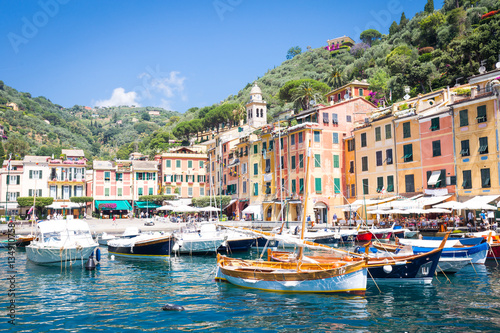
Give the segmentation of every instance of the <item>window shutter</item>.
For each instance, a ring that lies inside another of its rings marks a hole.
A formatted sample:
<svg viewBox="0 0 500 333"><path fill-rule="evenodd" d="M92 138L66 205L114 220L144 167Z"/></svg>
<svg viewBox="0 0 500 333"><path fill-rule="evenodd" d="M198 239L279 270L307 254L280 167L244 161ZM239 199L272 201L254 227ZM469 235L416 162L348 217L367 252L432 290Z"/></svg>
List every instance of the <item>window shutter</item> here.
<svg viewBox="0 0 500 333"><path fill-rule="evenodd" d="M334 193L338 193L337 194L341 192L340 189L340 178L334 178Z"/></svg>
<svg viewBox="0 0 500 333"><path fill-rule="evenodd" d="M29 179L33 179L33 170L29 170Z"/></svg>
<svg viewBox="0 0 500 333"><path fill-rule="evenodd" d="M20 177L18 174L17 179L17 185L21 184L20 183Z"/></svg>

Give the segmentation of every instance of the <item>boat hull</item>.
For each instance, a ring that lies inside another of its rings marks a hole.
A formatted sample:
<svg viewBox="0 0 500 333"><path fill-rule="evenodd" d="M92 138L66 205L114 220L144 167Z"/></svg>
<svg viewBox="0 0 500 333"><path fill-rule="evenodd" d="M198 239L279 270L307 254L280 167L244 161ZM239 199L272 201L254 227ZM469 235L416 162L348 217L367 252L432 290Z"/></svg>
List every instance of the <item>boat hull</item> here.
<svg viewBox="0 0 500 333"><path fill-rule="evenodd" d="M68 262L81 262L85 263L88 259L90 255L98 246L97 244L92 246L87 247L71 248L51 247L39 247L32 245L26 246L26 250L27 258L31 261L38 264L56 264Z"/></svg>
<svg viewBox="0 0 500 333"><path fill-rule="evenodd" d="M441 256L448 258L456 258L454 257L463 258L469 258L472 264L484 264L486 260L487 254L490 246L486 243L482 243L477 245L468 247L452 248L444 248ZM429 248L413 246L413 252L417 254L431 251L434 248Z"/></svg>
<svg viewBox="0 0 500 333"><path fill-rule="evenodd" d="M203 238L197 239L195 238L191 239L187 239L183 238L176 243L179 245L179 253L184 254L206 254L211 253L215 254L224 241L224 238L208 239L201 239Z"/></svg>
<svg viewBox="0 0 500 333"><path fill-rule="evenodd" d="M253 238L241 238L243 239L227 240L221 245L219 247L217 250L219 252L228 252L226 253L237 252L248 251L252 245L255 241L255 239Z"/></svg>
<svg viewBox="0 0 500 333"><path fill-rule="evenodd" d="M370 241L372 238L372 234L369 232L364 232L362 233L358 233L357 237L356 235L356 240L359 242L363 242Z"/></svg>
<svg viewBox="0 0 500 333"><path fill-rule="evenodd" d="M488 250L487 259L492 259L490 260L498 259L496 260L500 259L500 245L499 243L495 243L490 245L490 249Z"/></svg>
<svg viewBox="0 0 500 333"><path fill-rule="evenodd" d="M441 257L439 261L438 267L437 270L438 273L453 274L457 272L471 262L468 258L451 258Z"/></svg>
<svg viewBox="0 0 500 333"><path fill-rule="evenodd" d="M170 256L172 249L174 241L174 237L168 237L161 239L157 239L150 241L145 241L137 243L133 246L119 245L115 246L108 244L108 253L113 255L131 258L148 259L154 259L156 258L160 259L165 258Z"/></svg>
<svg viewBox="0 0 500 333"><path fill-rule="evenodd" d="M364 268L342 275L336 275L322 278L312 279L304 279L296 278L297 274L288 278L285 273L280 274L280 277L277 276L275 280L263 280L246 277L241 277L228 274L228 271L219 265L217 265L216 280L225 281L243 288L256 289L265 291L280 292L286 292L321 293L346 293L360 295L364 295L366 291L367 275L367 270ZM280 280L276 279L283 278Z"/></svg>

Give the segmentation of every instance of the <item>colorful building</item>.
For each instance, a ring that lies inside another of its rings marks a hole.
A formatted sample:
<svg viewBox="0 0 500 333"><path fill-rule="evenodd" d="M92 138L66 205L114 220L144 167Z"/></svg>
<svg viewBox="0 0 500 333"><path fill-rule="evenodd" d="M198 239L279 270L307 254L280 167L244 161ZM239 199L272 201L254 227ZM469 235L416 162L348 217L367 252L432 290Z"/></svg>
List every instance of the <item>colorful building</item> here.
<svg viewBox="0 0 500 333"><path fill-rule="evenodd" d="M369 84L366 79L361 81L355 80L341 87L335 89L331 91L325 95L326 99L331 105L347 100L357 97L361 97L365 98L372 92L369 89Z"/></svg>

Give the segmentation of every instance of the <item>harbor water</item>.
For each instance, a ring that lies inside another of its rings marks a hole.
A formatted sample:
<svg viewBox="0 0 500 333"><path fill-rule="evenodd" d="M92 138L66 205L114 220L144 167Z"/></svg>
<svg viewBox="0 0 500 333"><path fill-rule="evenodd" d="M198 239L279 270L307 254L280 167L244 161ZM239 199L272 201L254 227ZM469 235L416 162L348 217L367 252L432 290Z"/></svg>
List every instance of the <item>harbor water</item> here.
<svg viewBox="0 0 500 333"><path fill-rule="evenodd" d="M488 265L469 265L454 276L434 278L432 285L390 284L375 284L370 282L365 296L318 294L285 294L244 289L225 283L214 282L215 256L199 257L191 256L173 257L168 261L146 261L116 258L112 261L105 248L101 247L102 257L100 266L95 271L87 271L81 267L39 266L27 261L25 252L20 251L15 254L15 297L7 297L9 286L6 249L0 250L2 265L2 296L3 312L0 330L12 332L127 332L150 331L277 332L500 332L500 271L495 262ZM15 326L10 323L8 304L11 299L15 299ZM163 311L162 306L168 303L184 306L185 311ZM242 257L258 256L254 251Z"/></svg>

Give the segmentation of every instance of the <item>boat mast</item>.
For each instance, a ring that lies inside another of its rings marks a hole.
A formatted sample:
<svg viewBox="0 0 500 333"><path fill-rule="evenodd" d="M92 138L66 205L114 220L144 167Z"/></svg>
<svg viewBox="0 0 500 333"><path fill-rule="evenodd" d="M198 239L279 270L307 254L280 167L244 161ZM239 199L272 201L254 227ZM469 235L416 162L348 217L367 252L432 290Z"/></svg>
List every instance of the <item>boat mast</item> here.
<svg viewBox="0 0 500 333"><path fill-rule="evenodd" d="M306 226L306 221L307 207L309 188L308 190L309 168L311 152L311 139L309 139L307 151L306 156L306 172L304 188L305 193L304 200L303 215L301 232L300 239L303 240L304 238L304 233ZM297 270L298 272L303 256L303 247L300 247L299 252Z"/></svg>

